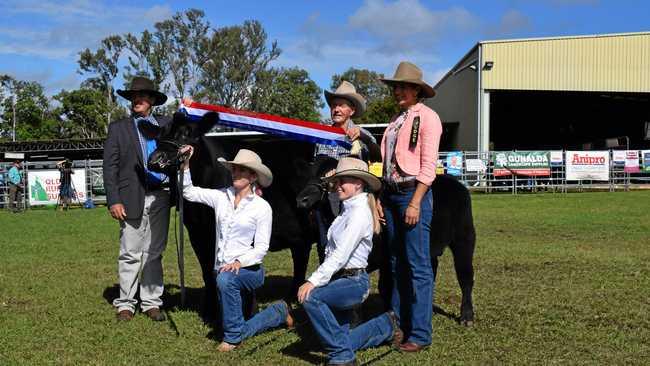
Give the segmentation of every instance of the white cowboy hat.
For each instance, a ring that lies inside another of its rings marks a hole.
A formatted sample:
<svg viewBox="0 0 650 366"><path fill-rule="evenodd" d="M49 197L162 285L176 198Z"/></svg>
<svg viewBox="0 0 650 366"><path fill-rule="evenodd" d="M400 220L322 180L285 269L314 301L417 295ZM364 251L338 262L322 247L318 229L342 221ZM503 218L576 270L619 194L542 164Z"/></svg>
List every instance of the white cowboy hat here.
<svg viewBox="0 0 650 366"><path fill-rule="evenodd" d="M364 161L353 157L344 157L339 160L336 169L335 174L329 177L325 178L328 181L332 181L338 178L345 177L352 177L364 181L371 191L376 192L381 188L381 182L377 177L370 173L369 174L368 166Z"/></svg>
<svg viewBox="0 0 650 366"><path fill-rule="evenodd" d="M410 62L402 61L398 66L393 77L394 78L380 78L379 80L390 86L392 84L401 82L415 84L421 87L420 97L428 98L433 97L436 93L434 89L421 78L423 74L420 68Z"/></svg>
<svg viewBox="0 0 650 366"><path fill-rule="evenodd" d="M268 167L263 164L261 158L253 151L246 149L240 149L232 161L227 161L221 157L216 160L225 165L229 169L231 169L232 165L238 165L253 170L257 175L260 186L267 187L272 184L273 178L272 173Z"/></svg>
<svg viewBox="0 0 650 366"><path fill-rule="evenodd" d="M355 111L353 117L360 117L365 112L366 108L366 101L364 97L356 92L354 85L347 81L342 81L338 88L333 92L325 90L324 92L325 98L329 106L331 107L332 99L337 98L341 98L345 99L349 101L354 105Z"/></svg>

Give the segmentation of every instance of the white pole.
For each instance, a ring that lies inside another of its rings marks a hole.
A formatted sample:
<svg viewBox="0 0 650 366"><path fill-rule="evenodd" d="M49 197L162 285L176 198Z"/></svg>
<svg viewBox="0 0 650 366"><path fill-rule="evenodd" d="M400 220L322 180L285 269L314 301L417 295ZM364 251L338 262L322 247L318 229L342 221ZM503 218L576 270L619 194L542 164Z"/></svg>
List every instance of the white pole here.
<svg viewBox="0 0 650 366"><path fill-rule="evenodd" d="M16 100L15 95L16 94L12 95L12 102L13 120L13 124L12 141L15 142L16 138Z"/></svg>

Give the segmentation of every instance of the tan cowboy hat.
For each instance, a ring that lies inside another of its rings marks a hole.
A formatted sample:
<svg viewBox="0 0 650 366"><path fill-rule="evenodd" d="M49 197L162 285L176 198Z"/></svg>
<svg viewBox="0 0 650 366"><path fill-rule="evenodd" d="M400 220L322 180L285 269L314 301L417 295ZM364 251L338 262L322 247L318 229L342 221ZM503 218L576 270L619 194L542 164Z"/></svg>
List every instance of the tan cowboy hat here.
<svg viewBox="0 0 650 366"><path fill-rule="evenodd" d="M220 163L224 164L227 168L231 169L233 164L253 170L257 175L260 186L267 187L272 184L273 178L272 173L268 167L263 164L261 159L257 153L247 149L240 149L232 161L227 161L221 157L217 159Z"/></svg>
<svg viewBox="0 0 650 366"><path fill-rule="evenodd" d="M335 174L325 179L329 182L341 177L353 177L364 181L371 191L376 192L381 188L381 182L377 177L370 173L369 174L368 165L362 160L351 157L344 157L339 160L336 169Z"/></svg>
<svg viewBox="0 0 650 366"><path fill-rule="evenodd" d="M412 63L403 60L398 66L393 77L394 78L382 78L379 80L389 85L400 82L415 84L421 87L420 97L424 97L428 98L433 97L436 93L434 89L421 78L423 74L420 68Z"/></svg>
<svg viewBox="0 0 650 366"><path fill-rule="evenodd" d="M117 90L117 94L121 96L130 101L132 101L133 95L138 92L143 93L141 92L147 93L153 97L154 101L153 105L156 106L164 104L167 100L167 96L159 91L155 90L153 82L151 80L144 77L134 77L131 82L130 88L126 90Z"/></svg>
<svg viewBox="0 0 650 366"><path fill-rule="evenodd" d="M366 101L364 97L356 92L354 85L347 81L342 81L338 88L333 92L325 90L324 92L325 98L329 106L331 107L332 99L337 98L341 98L345 99L349 101L354 105L355 111L353 117L360 117L365 112L366 108Z"/></svg>

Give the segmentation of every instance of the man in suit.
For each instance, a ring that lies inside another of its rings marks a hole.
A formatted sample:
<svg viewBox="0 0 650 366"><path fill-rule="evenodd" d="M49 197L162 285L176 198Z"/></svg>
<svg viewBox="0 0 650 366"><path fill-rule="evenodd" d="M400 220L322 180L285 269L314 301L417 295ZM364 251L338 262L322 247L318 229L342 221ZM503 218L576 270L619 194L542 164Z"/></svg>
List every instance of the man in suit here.
<svg viewBox="0 0 650 366"><path fill-rule="evenodd" d="M120 248L118 260L120 295L113 303L117 310L117 320L128 321L133 318L137 306L136 291L140 290L140 310L155 322L167 319L161 311L163 288L162 253L166 247L170 210L170 195L167 189L168 177L148 170L146 165L148 158L156 148L156 132L163 126L171 122L170 118L154 117L151 113L154 106L165 104L167 96L155 90L152 81L141 77L134 77L129 90L117 90L118 94L131 102L131 117L115 121L109 125L108 134L104 147L103 174L108 206L111 216L120 222Z"/></svg>

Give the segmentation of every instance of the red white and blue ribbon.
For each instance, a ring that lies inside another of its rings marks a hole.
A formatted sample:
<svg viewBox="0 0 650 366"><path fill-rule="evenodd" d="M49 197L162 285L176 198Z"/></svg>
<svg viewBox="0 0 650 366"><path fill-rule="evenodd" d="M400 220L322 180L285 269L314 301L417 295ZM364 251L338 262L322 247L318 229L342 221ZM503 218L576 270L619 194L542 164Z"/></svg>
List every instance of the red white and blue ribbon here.
<svg viewBox="0 0 650 366"><path fill-rule="evenodd" d="M318 123L255 112L245 111L228 108L222 106L203 104L187 100L183 100L179 111L185 112L190 119L199 120L207 113L212 112L218 113L219 117L218 123L227 126L240 129L256 131L315 143L320 143L330 145L339 145L349 149L351 145L346 138L345 132L342 128L331 126L322 125Z"/></svg>

